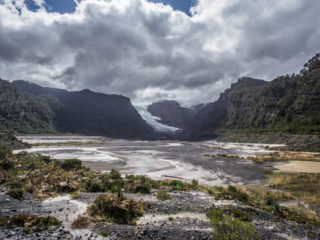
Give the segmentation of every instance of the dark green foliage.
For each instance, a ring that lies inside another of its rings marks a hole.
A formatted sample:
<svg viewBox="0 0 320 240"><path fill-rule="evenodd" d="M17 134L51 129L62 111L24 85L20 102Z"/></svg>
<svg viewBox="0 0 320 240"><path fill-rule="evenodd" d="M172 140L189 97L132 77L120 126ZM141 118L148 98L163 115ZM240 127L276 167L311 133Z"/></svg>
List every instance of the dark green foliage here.
<svg viewBox="0 0 320 240"><path fill-rule="evenodd" d="M7 193L9 195L14 198L19 200L23 200L24 198L23 193L24 195L24 193L23 189L19 188L12 188L14 189L10 189Z"/></svg>
<svg viewBox="0 0 320 240"><path fill-rule="evenodd" d="M21 91L16 87L12 84L6 81L0 79L0 132L6 132L9 130L20 133L45 133L54 132L52 125L52 121L54 116L52 111L46 101L39 97L32 96L31 94L25 93Z"/></svg>
<svg viewBox="0 0 320 240"><path fill-rule="evenodd" d="M266 200L266 206L270 206L273 210L274 211L279 212L280 210L280 206L278 202L271 196L268 196Z"/></svg>
<svg viewBox="0 0 320 240"><path fill-rule="evenodd" d="M7 146L8 145L2 144L0 142L0 160L5 159L11 156L12 154L12 149Z"/></svg>
<svg viewBox="0 0 320 240"><path fill-rule="evenodd" d="M40 157L40 161L45 162L43 163L48 164L52 161L51 160L50 156L41 155Z"/></svg>
<svg viewBox="0 0 320 240"><path fill-rule="evenodd" d="M64 160L64 161L60 163L60 167L63 169L68 171L73 170L77 170L81 169L82 163L80 160L76 159L67 159L69 160Z"/></svg>
<svg viewBox="0 0 320 240"><path fill-rule="evenodd" d="M8 159L2 159L4 160L0 160L0 167L2 167L2 169L7 170L12 169L14 166L14 162L12 160Z"/></svg>
<svg viewBox="0 0 320 240"><path fill-rule="evenodd" d="M0 226L3 227L12 229L18 227L23 228L25 232L30 233L34 232L38 232L50 229L54 229L61 225L61 222L55 218L50 216L46 217L41 217L33 215L17 215L13 216L9 216L1 217L0 215Z"/></svg>
<svg viewBox="0 0 320 240"><path fill-rule="evenodd" d="M88 179L85 183L84 187L86 192L104 192L105 190L105 188L102 183L101 183L97 181L92 179Z"/></svg>
<svg viewBox="0 0 320 240"><path fill-rule="evenodd" d="M219 208L207 211L207 215L214 227L213 238L211 239L218 240L243 240L260 239L260 236L252 225L248 223L240 221L239 219L228 216L223 214L223 209Z"/></svg>
<svg viewBox="0 0 320 240"><path fill-rule="evenodd" d="M132 199L125 198L120 194L119 198L115 196L101 195L99 196L88 209L89 216L96 218L100 218L121 224L134 224L137 218L143 215L143 208L141 204Z"/></svg>
<svg viewBox="0 0 320 240"><path fill-rule="evenodd" d="M251 221L251 217L250 216L247 212L237 208L238 209L234 209L230 211L231 215L236 218L240 220L241 221L249 222Z"/></svg>
<svg viewBox="0 0 320 240"><path fill-rule="evenodd" d="M115 180L120 179L121 179L121 175L120 172L114 169L112 169L109 175L111 179Z"/></svg>

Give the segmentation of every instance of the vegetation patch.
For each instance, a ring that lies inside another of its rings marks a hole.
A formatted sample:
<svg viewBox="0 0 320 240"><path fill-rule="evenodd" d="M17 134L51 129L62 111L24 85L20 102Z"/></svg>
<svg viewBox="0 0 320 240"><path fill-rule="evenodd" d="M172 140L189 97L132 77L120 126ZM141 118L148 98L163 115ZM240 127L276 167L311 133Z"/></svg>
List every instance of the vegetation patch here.
<svg viewBox="0 0 320 240"><path fill-rule="evenodd" d="M320 162L320 154L311 153L293 152L273 152L275 153L259 155L250 157L247 157L248 160L252 160L256 163L273 162L282 161L311 161Z"/></svg>
<svg viewBox="0 0 320 240"><path fill-rule="evenodd" d="M48 230L52 230L58 228L61 224L61 222L57 219L53 217L49 216L45 217L42 217L34 215L16 215L14 216L0 216L0 226L2 227L11 229L16 228L23 228L24 231L28 233L37 232Z"/></svg>
<svg viewBox="0 0 320 240"><path fill-rule="evenodd" d="M71 228L74 229L83 229L87 228L90 222L90 219L88 217L79 215L75 221L71 224Z"/></svg>
<svg viewBox="0 0 320 240"><path fill-rule="evenodd" d="M277 192L267 191L261 188L252 186L244 187L240 187L228 186L227 188L219 187L210 188L208 192L210 191L215 197L216 200L220 199L237 200L254 207L264 210L282 218L300 223L319 224L319 217L313 212L309 210L304 210L293 207L280 206L279 202L294 200L292 193L288 192Z"/></svg>
<svg viewBox="0 0 320 240"><path fill-rule="evenodd" d="M142 216L144 212L142 204L132 199L124 198L121 193L118 197L114 195L110 196L103 194L96 198L96 199L88 209L88 215L93 218L97 220L107 221L114 222L120 224L129 224L134 225L138 217Z"/></svg>
<svg viewBox="0 0 320 240"><path fill-rule="evenodd" d="M210 220L213 225L214 229L213 235L212 239L217 240L243 240L260 239L260 237L253 225L249 223L241 221L240 219L230 216L224 214L223 209L219 208L213 209L208 211L206 215Z"/></svg>
<svg viewBox="0 0 320 240"><path fill-rule="evenodd" d="M270 187L284 190L289 192L295 197L303 202L307 204L314 204L320 207L320 173L272 173L267 183Z"/></svg>
<svg viewBox="0 0 320 240"><path fill-rule="evenodd" d="M164 191L160 190L157 192L156 198L157 196L157 199L164 201L165 200L170 200L172 199L171 195Z"/></svg>
<svg viewBox="0 0 320 240"><path fill-rule="evenodd" d="M24 193L23 189L19 188L12 188L14 189L10 189L7 193L7 194L16 199L20 200L20 201L24 199Z"/></svg>
<svg viewBox="0 0 320 240"><path fill-rule="evenodd" d="M66 160L60 163L60 167L65 170L68 171L73 170L77 170L81 169L82 163L80 160L76 159L70 159Z"/></svg>

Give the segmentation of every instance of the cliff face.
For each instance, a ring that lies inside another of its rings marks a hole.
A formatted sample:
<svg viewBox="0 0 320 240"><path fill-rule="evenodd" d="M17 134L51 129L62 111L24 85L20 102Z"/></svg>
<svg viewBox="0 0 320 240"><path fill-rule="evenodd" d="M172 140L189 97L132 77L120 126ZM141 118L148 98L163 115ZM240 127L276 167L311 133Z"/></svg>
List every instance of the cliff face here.
<svg viewBox="0 0 320 240"><path fill-rule="evenodd" d="M23 81L16 81L13 83L23 91L37 96L41 96L46 98L54 113L54 125L58 132L91 135L99 135L111 137L132 138L151 138L153 134L151 127L143 120L131 103L129 98L118 95L111 95L93 92L89 90L85 90L72 92L60 89L50 88L43 87Z"/></svg>
<svg viewBox="0 0 320 240"><path fill-rule="evenodd" d="M160 122L164 124L182 129L186 129L189 127L194 116L196 111L190 108L186 108L181 106L178 102L171 100L166 100L150 104L147 109L152 115L159 117L161 120Z"/></svg>

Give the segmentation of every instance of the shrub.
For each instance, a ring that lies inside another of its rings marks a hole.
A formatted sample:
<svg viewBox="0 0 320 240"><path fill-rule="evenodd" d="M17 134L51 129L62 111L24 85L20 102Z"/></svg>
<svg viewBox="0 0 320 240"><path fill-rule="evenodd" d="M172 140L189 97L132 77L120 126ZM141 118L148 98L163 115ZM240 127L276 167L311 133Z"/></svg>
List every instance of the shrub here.
<svg viewBox="0 0 320 240"><path fill-rule="evenodd" d="M191 188L195 190L198 189L198 180L194 179L192 181Z"/></svg>
<svg viewBox="0 0 320 240"><path fill-rule="evenodd" d="M167 193L164 191L158 191L157 196L156 194L157 199L162 200L170 200L172 199L171 195Z"/></svg>
<svg viewBox="0 0 320 240"><path fill-rule="evenodd" d="M143 208L141 204L132 199L124 198L123 196L117 197L113 195L109 196L104 194L96 198L92 205L88 208L88 212L89 216L94 217L102 218L104 220L108 220L116 223L123 224L135 224L137 218L143 215Z"/></svg>
<svg viewBox="0 0 320 240"><path fill-rule="evenodd" d="M0 143L0 159L5 159L11 156L12 154L12 149L7 146L7 145Z"/></svg>
<svg viewBox="0 0 320 240"><path fill-rule="evenodd" d="M65 170L68 171L73 170L77 170L81 169L82 163L80 160L76 159L70 159L66 160L60 163L60 167Z"/></svg>
<svg viewBox="0 0 320 240"><path fill-rule="evenodd" d="M279 212L280 208L279 204L272 196L268 196L266 200L266 206L270 206L272 209L273 210L277 212Z"/></svg>
<svg viewBox="0 0 320 240"><path fill-rule="evenodd" d="M40 161L46 164L48 164L52 161L51 160L50 156L48 156L40 155L39 158Z"/></svg>
<svg viewBox="0 0 320 240"><path fill-rule="evenodd" d="M77 219L71 224L71 228L74 229L82 229L87 228L88 224L89 226L89 222L90 222L88 217L84 216L78 215Z"/></svg>
<svg viewBox="0 0 320 240"><path fill-rule="evenodd" d="M184 188L184 183L182 181L178 180L174 180L170 181L169 185L174 189L176 190L180 190Z"/></svg>
<svg viewBox="0 0 320 240"><path fill-rule="evenodd" d="M4 160L0 160L0 166L3 168L1 169L8 170L14 168L14 162L12 160L6 159L2 159Z"/></svg>
<svg viewBox="0 0 320 240"><path fill-rule="evenodd" d="M84 187L86 192L104 192L104 188L103 184L97 181L92 179L88 179L85 183Z"/></svg>
<svg viewBox="0 0 320 240"><path fill-rule="evenodd" d="M17 227L21 227L28 232L38 232L50 229L54 229L61 225L61 222L55 218L50 216L45 217L41 217L33 215L26 215L22 214L22 215L9 216L1 217L0 215L0 226L12 229Z"/></svg>
<svg viewBox="0 0 320 240"><path fill-rule="evenodd" d="M23 189L19 188L14 188L10 190L7 193L7 194L16 199L20 200L20 201L24 199L23 194L24 193Z"/></svg>
<svg viewBox="0 0 320 240"><path fill-rule="evenodd" d="M242 202L247 203L249 198L249 195L233 186L229 185L227 189L225 189L221 187L216 187L217 192L214 193L215 197L217 200L222 199L233 199L238 200Z"/></svg>
<svg viewBox="0 0 320 240"><path fill-rule="evenodd" d="M211 239L220 240L244 240L259 239L260 236L257 233L255 229L251 224L243 222L236 218L235 219L229 216L224 215L223 213L223 209L219 208L216 209L208 210L207 215L213 225L215 229L213 233L213 238Z"/></svg>
<svg viewBox="0 0 320 240"><path fill-rule="evenodd" d="M140 185L136 187L135 192L135 193L150 194L151 192L151 185L146 183L141 185Z"/></svg>
<svg viewBox="0 0 320 240"><path fill-rule="evenodd" d="M235 209L231 211L232 216L242 221L249 222L251 221L251 219L250 215L246 212L240 209Z"/></svg>
<svg viewBox="0 0 320 240"><path fill-rule="evenodd" d="M111 179L115 180L118 179L122 179L121 176L120 172L114 169L112 169L109 175Z"/></svg>

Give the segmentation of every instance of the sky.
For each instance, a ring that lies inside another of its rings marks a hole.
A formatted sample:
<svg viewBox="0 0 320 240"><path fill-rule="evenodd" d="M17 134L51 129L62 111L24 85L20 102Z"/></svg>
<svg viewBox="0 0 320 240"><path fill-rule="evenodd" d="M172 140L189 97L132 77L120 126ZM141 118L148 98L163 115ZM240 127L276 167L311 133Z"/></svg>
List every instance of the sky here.
<svg viewBox="0 0 320 240"><path fill-rule="evenodd" d="M186 106L216 100L223 91L239 78L245 76L253 77L269 81L280 75L298 73L306 61L320 51L320 1L316 0L188 0L57 0L0 0L0 78L10 80L23 79L45 86L64 88L71 90L78 90L88 88L98 92L120 94L130 97L135 104L146 104L165 99L174 99Z"/></svg>

